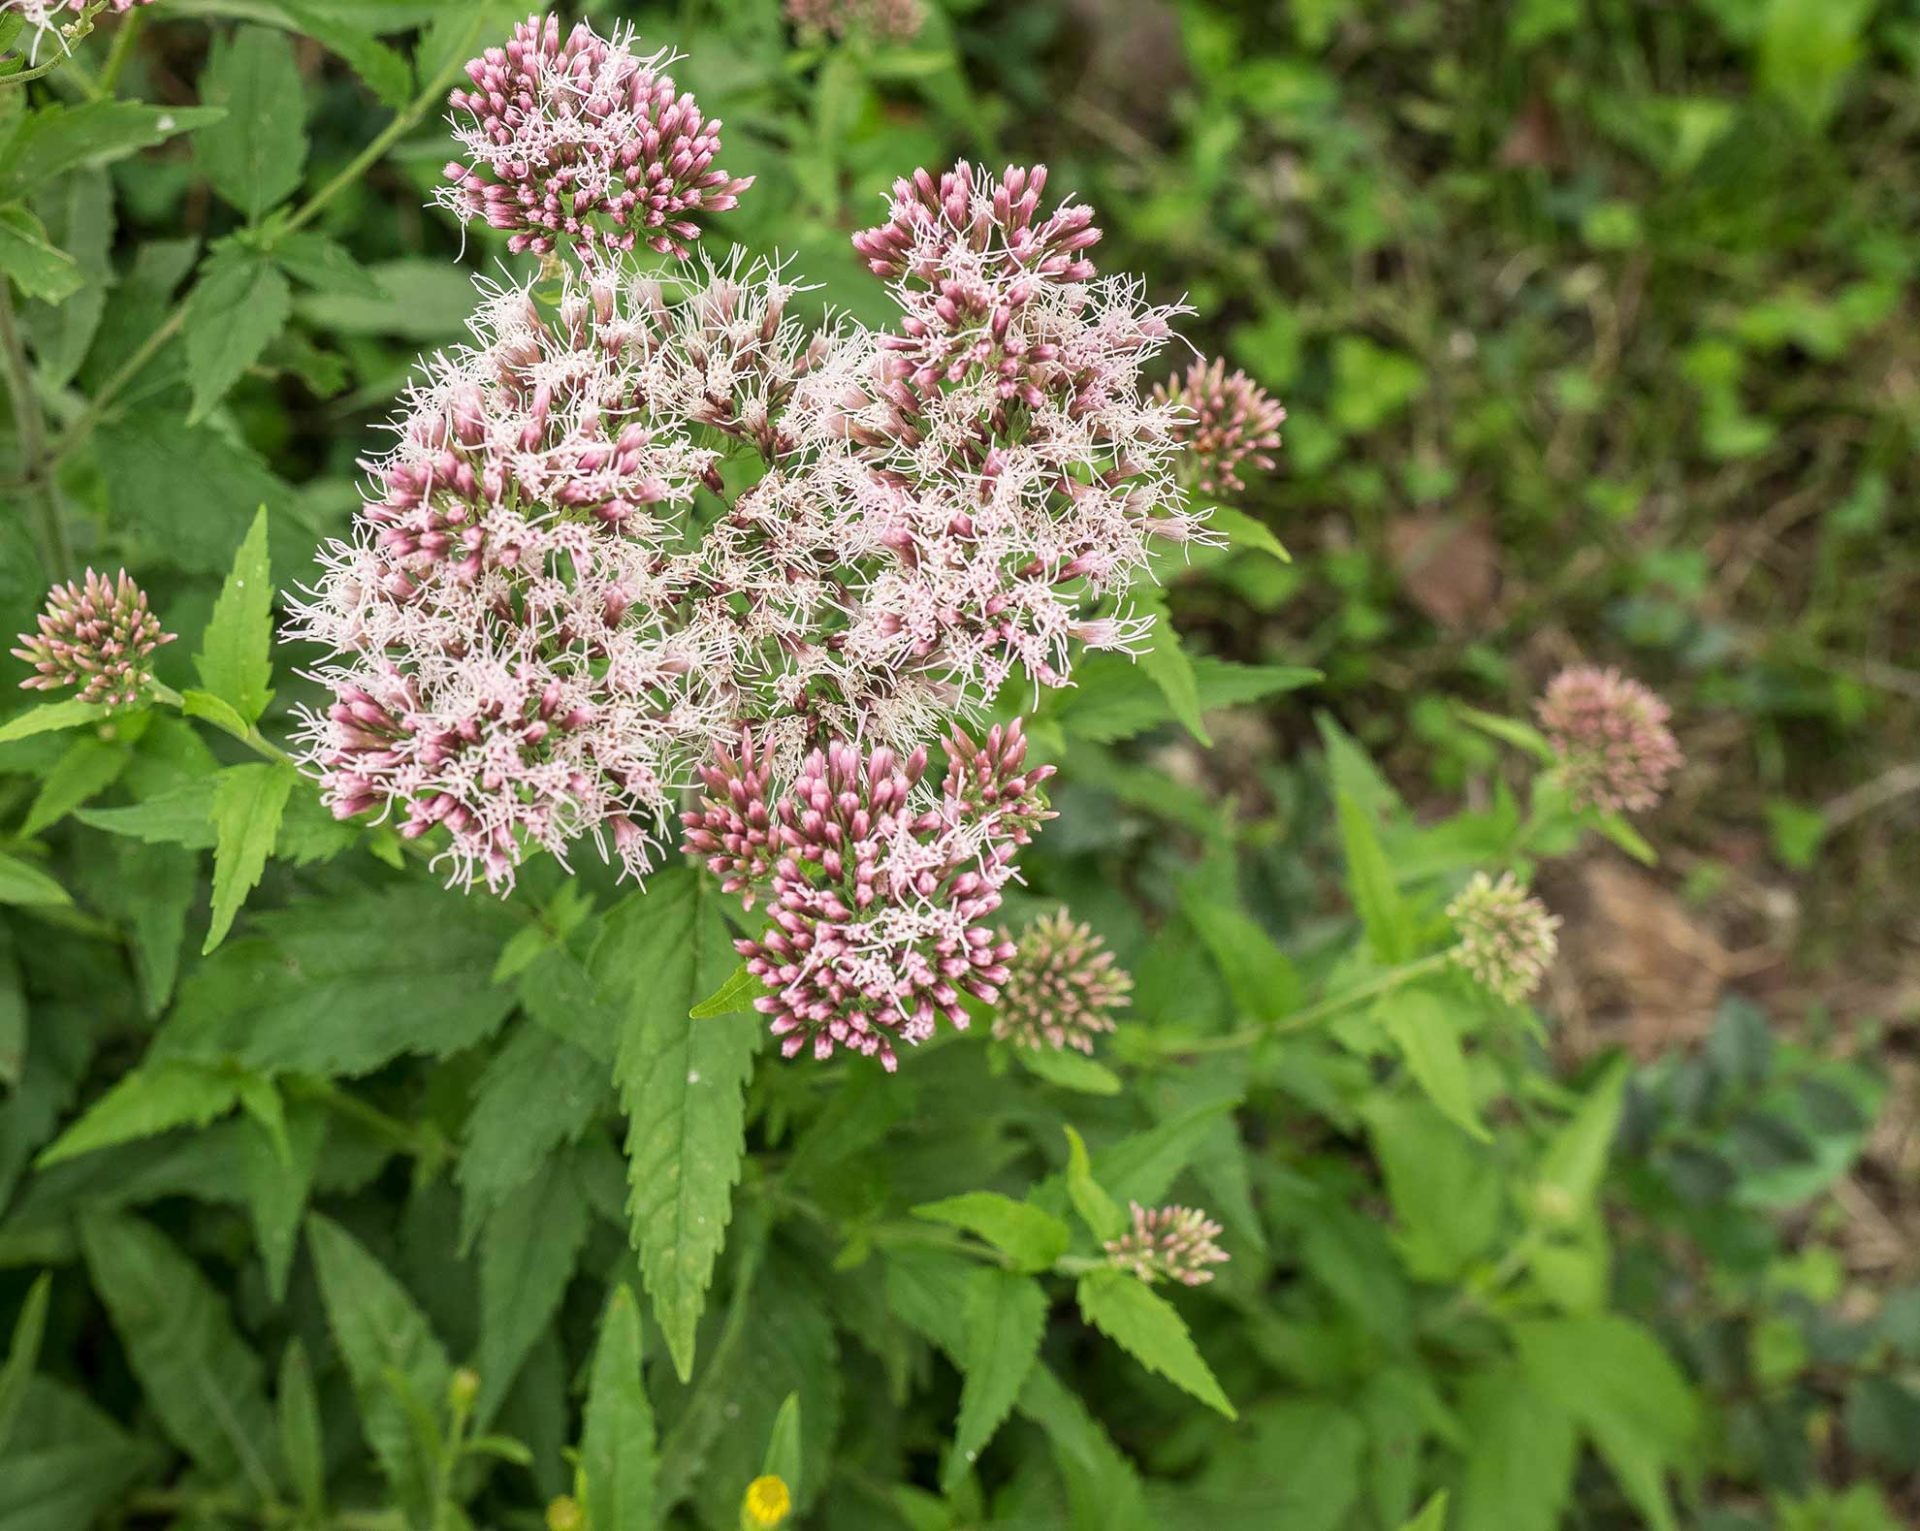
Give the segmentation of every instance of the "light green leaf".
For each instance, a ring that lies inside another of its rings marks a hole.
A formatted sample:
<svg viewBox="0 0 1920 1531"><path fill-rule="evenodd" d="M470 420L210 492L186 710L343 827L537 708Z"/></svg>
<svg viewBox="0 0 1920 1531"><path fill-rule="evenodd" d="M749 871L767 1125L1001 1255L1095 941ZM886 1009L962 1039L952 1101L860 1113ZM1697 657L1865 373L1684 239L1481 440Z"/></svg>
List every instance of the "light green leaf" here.
<svg viewBox="0 0 1920 1531"><path fill-rule="evenodd" d="M4 1453L36 1368L44 1333L51 1286L51 1274L43 1272L34 1282L22 1304L12 1332L6 1363L0 1370L0 1455Z"/></svg>
<svg viewBox="0 0 1920 1531"><path fill-rule="evenodd" d="M1400 1241L1410 1272L1423 1280L1450 1281L1490 1247L1499 1232L1506 1189L1494 1161L1452 1126L1428 1101L1417 1097L1378 1095L1362 1108L1400 1230Z"/></svg>
<svg viewBox="0 0 1920 1531"><path fill-rule="evenodd" d="M36 109L0 157L0 186L15 196L82 166L103 166L160 143L176 133L204 128L220 121L224 113L217 107L171 107L105 99L69 108L53 104Z"/></svg>
<svg viewBox="0 0 1920 1531"><path fill-rule="evenodd" d="M1611 1145L1619 1124L1629 1070L1625 1058L1611 1063L1571 1118L1556 1135L1541 1162L1536 1200L1537 1211L1549 1222L1571 1223L1594 1209Z"/></svg>
<svg viewBox="0 0 1920 1531"><path fill-rule="evenodd" d="M589 1229L590 1213L569 1155L553 1155L487 1219L480 1241L481 1336L475 1364L483 1383L474 1414L483 1422L492 1418L535 1340L557 1313Z"/></svg>
<svg viewBox="0 0 1920 1531"><path fill-rule="evenodd" d="M1348 890L1368 936L1369 944L1376 959L1385 964L1403 963L1413 957L1416 937L1412 916L1401 897L1369 813L1356 798L1341 790L1337 795L1337 809L1346 860Z"/></svg>
<svg viewBox="0 0 1920 1531"><path fill-rule="evenodd" d="M42 1169L77 1156L185 1126L202 1127L236 1107L241 1075L193 1063L153 1061L124 1076L48 1147L42 1151L35 1164Z"/></svg>
<svg viewBox="0 0 1920 1531"><path fill-rule="evenodd" d="M217 779L212 810L216 836L211 925L201 954L210 953L224 940L249 892L258 884L277 837L282 813L299 773L283 764L250 763L226 768Z"/></svg>
<svg viewBox="0 0 1920 1531"><path fill-rule="evenodd" d="M761 1467L762 1475L779 1477L787 1486L791 1495L797 1500L801 1491L803 1467L801 1397L795 1392L788 1394L775 1417Z"/></svg>
<svg viewBox="0 0 1920 1531"><path fill-rule="evenodd" d="M261 1073L301 1072L337 1078L365 1074L406 1053L443 1057L482 1041L513 1009L515 996L486 982L494 956L518 920L493 900L464 898L415 879L374 894L361 886L255 917L248 935L232 941L189 973L154 1045L160 1056L232 1062Z"/></svg>
<svg viewBox="0 0 1920 1531"><path fill-rule="evenodd" d="M25 906L70 906L72 901L65 889L51 877L35 866L18 858L0 852L0 905Z"/></svg>
<svg viewBox="0 0 1920 1531"><path fill-rule="evenodd" d="M628 1012L614 1071L628 1123L631 1230L646 1286L679 1376L691 1375L695 1329L731 1213L732 1188L738 1179L744 1144L744 1090L761 1033L755 1018L735 1015L694 1022L689 1015L698 999L718 989L735 961L727 928L705 883L690 870L665 873L610 913L595 958L596 972Z"/></svg>
<svg viewBox="0 0 1920 1531"><path fill-rule="evenodd" d="M963 1382L954 1442L943 1473L942 1486L950 1494L972 1467L1010 1411L1035 1363L1049 1307L1044 1290L1032 1279L985 1266L974 1273L969 1285L965 1317L966 1346L959 1361Z"/></svg>
<svg viewBox="0 0 1920 1531"><path fill-rule="evenodd" d="M1269 1022L1299 1008L1303 989L1294 965L1257 921L1238 907L1208 896L1195 880L1183 887L1179 905L1206 945L1225 981L1238 1013L1252 1020Z"/></svg>
<svg viewBox="0 0 1920 1531"><path fill-rule="evenodd" d="M481 1076L462 1133L463 1146L455 1177L462 1191L461 1246L465 1250L488 1215L566 1145L576 1142L601 1117L612 1099L604 1065L592 1055L535 1025L517 1028Z"/></svg>
<svg viewBox="0 0 1920 1531"><path fill-rule="evenodd" d="M1283 564L1290 564L1293 559L1275 535L1264 523L1241 511L1225 506L1214 506L1208 517L1208 525L1225 533L1234 546L1268 554Z"/></svg>
<svg viewBox="0 0 1920 1531"><path fill-rule="evenodd" d="M1864 54L1866 25L1874 10L1873 0L1768 0L1759 40L1757 74L1761 90L1787 106L1811 132L1822 129L1838 107L1848 77Z"/></svg>
<svg viewBox="0 0 1920 1531"><path fill-rule="evenodd" d="M202 682L210 692L228 702L248 724L258 720L270 700L273 590L269 565L267 511L262 505L238 549L203 636L201 650L196 656L196 668Z"/></svg>
<svg viewBox="0 0 1920 1531"><path fill-rule="evenodd" d="M1574 1424L1552 1399L1534 1389L1517 1367L1506 1366L1469 1374L1462 1386L1461 1423L1467 1446L1465 1469L1453 1503L1455 1531L1557 1531L1570 1500L1577 1445Z"/></svg>
<svg viewBox="0 0 1920 1531"><path fill-rule="evenodd" d="M223 244L209 256L186 303L185 332L188 377L194 394L188 424L201 423L282 331L291 313L291 287L286 277L267 255L233 244Z"/></svg>
<svg viewBox="0 0 1920 1531"><path fill-rule="evenodd" d="M1044 1210L997 1193L979 1191L913 1207L913 1216L973 1232L1007 1254L1021 1271L1045 1271L1065 1252L1071 1237L1067 1224Z"/></svg>
<svg viewBox="0 0 1920 1531"><path fill-rule="evenodd" d="M1416 1083L1448 1119L1479 1141L1490 1141L1490 1135L1482 1122L1458 1028L1444 1000L1431 989L1416 986L1389 992L1374 1003L1373 1014L1397 1048Z"/></svg>
<svg viewBox="0 0 1920 1531"><path fill-rule="evenodd" d="M632 1291L624 1284L616 1287L607 1306L589 1380L580 1456L588 1523L596 1531L653 1531L659 1522L655 1425L643 1378L641 1319Z"/></svg>
<svg viewBox="0 0 1920 1531"><path fill-rule="evenodd" d="M202 100L225 111L224 119L200 133L195 143L199 163L216 191L254 224L298 188L307 152L303 85L288 38L268 28L247 25L228 35L218 35L200 81Z"/></svg>
<svg viewBox="0 0 1920 1531"><path fill-rule="evenodd" d="M1139 600L1141 610L1154 616L1150 647L1140 652L1137 662L1142 670L1161 690L1174 717L1204 746L1210 747L1212 742L1204 724L1202 705L1194 663L1183 647L1163 599L1156 592Z"/></svg>
<svg viewBox="0 0 1920 1531"><path fill-rule="evenodd" d="M463 334L475 302L471 273L442 260L417 257L376 263L367 268L382 293L377 297L343 291L318 291L300 296L296 304L297 313L313 327L341 335L370 335L423 342L440 342Z"/></svg>
<svg viewBox="0 0 1920 1531"><path fill-rule="evenodd" d="M1238 1415L1195 1345L1179 1312L1136 1277L1111 1269L1098 1269L1082 1275L1075 1288L1080 1309L1087 1321L1118 1344L1144 1366L1232 1420Z"/></svg>
<svg viewBox="0 0 1920 1531"><path fill-rule="evenodd" d="M1070 1151L1066 1180L1069 1197L1078 1215L1097 1240L1106 1241L1119 1237L1127 1227L1127 1215L1094 1178L1085 1144L1079 1133L1070 1125L1063 1128L1069 1141Z"/></svg>
<svg viewBox="0 0 1920 1531"><path fill-rule="evenodd" d="M256 1246L266 1273L268 1291L276 1302L284 1301L292 1263L327 1132L328 1113L316 1102L295 1102L280 1125L258 1107L267 1098L279 1105L278 1093L272 1083L256 1075L246 1076L241 1098L253 1119L242 1139L243 1170L248 1207L254 1228Z"/></svg>
<svg viewBox="0 0 1920 1531"><path fill-rule="evenodd" d="M62 730L100 721L110 715L103 705L67 699L36 705L0 726L0 744L9 743L45 732Z"/></svg>
<svg viewBox="0 0 1920 1531"><path fill-rule="evenodd" d="M752 1012L754 1000L768 993L763 983L747 970L743 962L714 993L690 1010L690 1019L701 1020L726 1015Z"/></svg>
<svg viewBox="0 0 1920 1531"><path fill-rule="evenodd" d="M1117 655L1096 653L1086 656L1075 668L1073 688L1052 694L1050 712L1072 736L1107 744L1130 738L1167 721L1172 715L1166 696L1137 662ZM1233 707L1310 685L1324 678L1318 670L1282 665L1244 665L1204 655L1191 660L1202 712Z"/></svg>
<svg viewBox="0 0 1920 1531"><path fill-rule="evenodd" d="M80 1239L93 1285L102 1299L144 1393L168 1435L217 1482L241 1475L257 1494L272 1495L275 1476L270 1452L273 1433L261 1362L237 1333L222 1297L197 1266L150 1224L130 1218L91 1213L80 1220Z"/></svg>
<svg viewBox="0 0 1920 1531"><path fill-rule="evenodd" d="M204 689L189 688L182 694L181 709L186 716L205 720L236 738L247 739L249 725L232 703Z"/></svg>
<svg viewBox="0 0 1920 1531"><path fill-rule="evenodd" d="M23 206L0 207L0 269L25 296L58 305L80 290L85 280L77 259L54 246L42 222Z"/></svg>
<svg viewBox="0 0 1920 1531"><path fill-rule="evenodd" d="M1441 1490L1433 1495L1418 1514L1402 1526L1401 1531L1445 1531L1447 1521L1448 1493Z"/></svg>
<svg viewBox="0 0 1920 1531"><path fill-rule="evenodd" d="M89 735L75 739L43 779L18 834L24 839L36 836L103 791L118 779L133 757L127 746Z"/></svg>
<svg viewBox="0 0 1920 1531"><path fill-rule="evenodd" d="M1123 1087L1120 1077L1111 1070L1093 1059L1070 1050L1016 1046L1010 1049L1012 1055L1024 1070L1053 1085L1080 1093L1101 1096L1118 1095Z"/></svg>
<svg viewBox="0 0 1920 1531"><path fill-rule="evenodd" d="M211 849L217 840L212 816L217 776L195 778L133 805L101 809L80 809L74 814L79 822L115 835L126 836L150 845L175 845L193 849Z"/></svg>
<svg viewBox="0 0 1920 1531"><path fill-rule="evenodd" d="M386 295L377 280L346 248L328 236L309 230L305 230L278 238L273 247L273 256L281 267L299 281L319 291L356 296L378 301Z"/></svg>
<svg viewBox="0 0 1920 1531"><path fill-rule="evenodd" d="M307 1521L319 1524L325 1517L325 1460L318 1401L304 1345L297 1336L290 1340L282 1356L276 1398L278 1435L284 1463Z"/></svg>
<svg viewBox="0 0 1920 1531"><path fill-rule="evenodd" d="M1538 729L1522 721L1478 710L1456 703L1454 711L1461 720L1489 735L1524 751L1542 764L1551 765L1558 759L1552 746Z"/></svg>
<svg viewBox="0 0 1920 1531"><path fill-rule="evenodd" d="M362 1429L403 1509L414 1524L427 1521L436 1464L421 1451L401 1397L387 1379L396 1377L414 1399L437 1402L445 1396L452 1370L442 1347L410 1295L349 1233L315 1212L308 1217L308 1241L330 1327L358 1399Z"/></svg>
<svg viewBox="0 0 1920 1531"><path fill-rule="evenodd" d="M315 40L346 62L384 104L398 109L407 105L413 88L413 72L406 59L393 49L377 41L363 17L333 17L320 7L297 0L279 0L274 8L283 13L291 29Z"/></svg>
<svg viewBox="0 0 1920 1531"><path fill-rule="evenodd" d="M1676 1524L1663 1480L1667 1471L1691 1466L1700 1431L1699 1406L1681 1373L1651 1333L1623 1316L1609 1314L1518 1322L1512 1330L1523 1370L1533 1389L1549 1398L1590 1436L1632 1502L1655 1531L1672 1531Z"/></svg>

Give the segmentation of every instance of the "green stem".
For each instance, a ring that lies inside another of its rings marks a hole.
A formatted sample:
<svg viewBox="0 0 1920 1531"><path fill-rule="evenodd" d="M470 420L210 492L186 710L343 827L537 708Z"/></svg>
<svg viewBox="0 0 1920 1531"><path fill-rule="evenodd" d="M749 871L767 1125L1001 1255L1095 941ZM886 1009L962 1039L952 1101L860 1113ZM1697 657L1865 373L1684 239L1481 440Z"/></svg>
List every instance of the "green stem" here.
<svg viewBox="0 0 1920 1531"><path fill-rule="evenodd" d="M38 396L17 323L10 284L0 278L0 359L3 359L25 475L27 498L35 505L39 521L43 560L51 581L72 577L72 556L52 477L52 460L48 451L45 416Z"/></svg>
<svg viewBox="0 0 1920 1531"><path fill-rule="evenodd" d="M1165 1051L1177 1054L1229 1051L1253 1045L1268 1038L1300 1032L1332 1016L1445 968L1452 952L1444 950L1391 969L1366 982L1288 1015L1222 1036L1166 1043Z"/></svg>
<svg viewBox="0 0 1920 1531"><path fill-rule="evenodd" d="M100 97L110 97L115 94L121 74L132 54L134 44L143 25L144 13L135 9L123 17L116 31L99 82Z"/></svg>

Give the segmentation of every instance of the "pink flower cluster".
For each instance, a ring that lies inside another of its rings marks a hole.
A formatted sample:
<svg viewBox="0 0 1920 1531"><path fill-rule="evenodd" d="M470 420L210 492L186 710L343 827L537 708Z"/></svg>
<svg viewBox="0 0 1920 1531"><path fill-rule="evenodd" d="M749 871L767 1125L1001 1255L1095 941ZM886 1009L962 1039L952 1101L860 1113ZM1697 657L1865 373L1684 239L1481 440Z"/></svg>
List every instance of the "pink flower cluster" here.
<svg viewBox="0 0 1920 1531"><path fill-rule="evenodd" d="M175 640L176 635L165 632L149 608L146 595L123 569L113 580L88 569L83 580L52 588L35 633L22 634L12 654L32 665L36 673L21 683L24 688L48 690L70 685L79 686L79 701L113 707L133 704L152 675L149 657L158 646Z"/></svg>
<svg viewBox="0 0 1920 1531"><path fill-rule="evenodd" d="M730 210L750 182L714 167L721 123L704 119L692 95L678 92L671 77L659 72L666 54L634 55L630 30L602 39L583 21L562 40L557 16L521 22L504 48L492 48L466 67L473 88L453 92L454 133L469 158L448 163L439 200L465 220L476 218L510 234L509 249L545 254L566 241L588 262L641 243L685 258L700 231L695 215Z"/></svg>
<svg viewBox="0 0 1920 1531"><path fill-rule="evenodd" d="M1450 953L1452 960L1485 989L1510 1004L1519 1004L1539 988L1558 951L1557 931L1561 922L1509 872L1496 879L1477 871L1445 911L1454 928L1457 943Z"/></svg>
<svg viewBox="0 0 1920 1531"><path fill-rule="evenodd" d="M1649 688L1611 668L1573 666L1555 675L1537 706L1539 721L1559 759L1559 770L1573 805L1605 812L1636 812L1654 808L1684 757L1667 724L1671 710Z"/></svg>
<svg viewBox="0 0 1920 1531"><path fill-rule="evenodd" d="M1014 857L1048 815L1037 789L1051 768L1025 768L1026 742L1018 723L975 742L956 732L947 744L949 766L937 798L920 790L928 759L922 749L903 759L884 747L865 754L841 743L811 754L778 802L763 759L748 741L737 753L722 750L704 773L708 792L683 818L686 846L752 907L755 891L764 885L771 924L759 938L736 942L748 968L770 991L756 1002L788 1057L808 1048L821 1060L842 1048L879 1059L889 1073L898 1067L896 1044L918 1044L931 1036L940 1017L965 1030L964 994L992 1003L1015 949L987 924L1014 872Z"/></svg>
<svg viewBox="0 0 1920 1531"><path fill-rule="evenodd" d="M1132 1274L1150 1285L1164 1278L1189 1286L1200 1286L1215 1279L1210 1267L1225 1262L1231 1257L1214 1242L1224 1230L1200 1210L1172 1205L1149 1210L1137 1203L1131 1203L1132 1224L1128 1231L1104 1245L1109 1265Z"/></svg>
<svg viewBox="0 0 1920 1531"><path fill-rule="evenodd" d="M994 1017L993 1036L1036 1050L1070 1048L1091 1056L1096 1036L1114 1031L1113 1012L1125 1005L1132 988L1132 977L1119 967L1099 937L1063 909L1031 922L1019 935ZM1011 939L1002 931L1003 945Z"/></svg>
<svg viewBox="0 0 1920 1531"><path fill-rule="evenodd" d="M853 33L863 33L887 42L906 42L917 36L925 21L925 14L918 0L786 0L786 15L796 27L813 29L839 38Z"/></svg>
<svg viewBox="0 0 1920 1531"><path fill-rule="evenodd" d="M1240 474L1243 463L1269 472L1276 465L1272 453L1281 445L1279 427L1287 415L1283 407L1241 371L1226 374L1224 363L1217 359L1210 363L1195 361L1176 382L1156 386L1155 398L1184 406L1188 413L1176 429L1186 449L1188 466L1201 493L1209 495L1243 491L1246 486Z"/></svg>
<svg viewBox="0 0 1920 1531"><path fill-rule="evenodd" d="M719 744L751 734L755 767L781 784L834 744L909 758L959 723L976 722L1015 672L1047 686L1069 685L1079 649L1137 647L1149 625L1126 601L1163 552L1207 535L1176 477L1183 407L1151 397L1146 375L1177 310L1146 305L1135 282L1096 276L1086 253L1099 238L1085 207L1044 203L1045 170L958 168L897 183L887 223L856 236L856 248L887 281L901 317L892 330L802 326L789 312L798 289L778 266L702 260L673 282L633 272L607 228L607 166L636 141L651 164L661 121L635 105L653 64L580 28L563 45L554 22L531 22L469 69L477 88L462 95L496 180L472 191L540 249L581 246L550 301L526 289L485 289L469 345L426 363L349 544L335 544L293 630L332 649L333 708L308 720L309 751L336 812L392 811L409 835L446 827L454 876L504 887L530 847L564 851L587 835L631 874L647 870L660 824ZM671 178L691 162L660 149Z"/></svg>

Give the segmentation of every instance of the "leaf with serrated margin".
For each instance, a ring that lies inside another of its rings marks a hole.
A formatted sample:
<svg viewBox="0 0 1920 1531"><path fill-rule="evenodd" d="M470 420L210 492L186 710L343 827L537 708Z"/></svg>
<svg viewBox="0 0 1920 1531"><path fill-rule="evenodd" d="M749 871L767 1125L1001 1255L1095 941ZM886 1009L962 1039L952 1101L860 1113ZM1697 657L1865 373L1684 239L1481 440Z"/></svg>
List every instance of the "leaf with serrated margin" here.
<svg viewBox="0 0 1920 1531"><path fill-rule="evenodd" d="M94 1289L100 1294L144 1394L168 1435L202 1468L219 1481L239 1476L264 1497L274 1493L273 1417L265 1396L263 1363L236 1331L223 1298L197 1266L153 1226L133 1218L90 1213L80 1220L80 1241Z"/></svg>
<svg viewBox="0 0 1920 1531"><path fill-rule="evenodd" d="M247 724L258 720L270 700L273 590L269 566L267 510L264 505L259 507L249 530L239 546L204 633L200 651L195 658L197 672L208 691L230 704Z"/></svg>
<svg viewBox="0 0 1920 1531"><path fill-rule="evenodd" d="M298 188L307 153L303 84L287 37L260 26L246 26L217 39L200 81L202 99L226 112L224 119L199 134L195 144L199 163L216 191L254 224Z"/></svg>
<svg viewBox="0 0 1920 1531"><path fill-rule="evenodd" d="M43 1170L61 1161L184 1126L203 1127L236 1107L241 1075L189 1062L160 1061L149 1063L123 1077L39 1155L35 1166Z"/></svg>
<svg viewBox="0 0 1920 1531"><path fill-rule="evenodd" d="M71 897L59 883L35 866L16 857L0 853L0 905L27 906L41 905L67 906L72 903Z"/></svg>
<svg viewBox="0 0 1920 1531"><path fill-rule="evenodd" d="M249 892L258 884L276 840L283 810L299 774L291 765L251 763L226 768L216 780L212 813L216 835L211 925L201 953L210 953L224 940Z"/></svg>
<svg viewBox="0 0 1920 1531"><path fill-rule="evenodd" d="M1134 1276L1110 1268L1088 1272L1080 1278L1076 1290L1080 1310L1087 1321L1117 1343L1144 1366L1232 1420L1238 1415L1198 1350L1177 1310Z"/></svg>
<svg viewBox="0 0 1920 1531"><path fill-rule="evenodd" d="M631 1233L654 1310L681 1379L691 1376L695 1330L731 1214L732 1188L739 1178L744 1136L744 1092L761 1032L753 1017L736 1015L693 1021L689 1012L724 980L736 960L715 896L693 871L676 869L656 878L646 892L629 898L610 913L593 961L597 974L627 1010L614 1075L630 1123L628 1139Z"/></svg>
<svg viewBox="0 0 1920 1531"><path fill-rule="evenodd" d="M630 1288L623 1284L615 1288L606 1310L591 1367L580 1453L588 1523L597 1531L653 1531L659 1520L656 1503L657 1470L655 1424L643 1377L641 1323L638 1305Z"/></svg>
<svg viewBox="0 0 1920 1531"><path fill-rule="evenodd" d="M481 1336L475 1364L482 1380L474 1417L483 1424L492 1418L532 1345L560 1307L590 1225L589 1209L568 1155L550 1155L535 1177L519 1187L488 1217L480 1241Z"/></svg>
<svg viewBox="0 0 1920 1531"><path fill-rule="evenodd" d="M436 1463L424 1456L407 1417L401 1394L436 1403L445 1396L452 1369L444 1351L412 1297L356 1239L330 1220L314 1212L308 1216L308 1240L328 1321L358 1400L363 1431L411 1524L427 1520Z"/></svg>
<svg viewBox="0 0 1920 1531"><path fill-rule="evenodd" d="M202 421L284 330L292 309L291 287L285 275L267 254L227 243L217 248L208 258L186 303L184 329L189 378L193 397L188 424Z"/></svg>
<svg viewBox="0 0 1920 1531"><path fill-rule="evenodd" d="M39 219L22 206L0 207L0 270L25 296L56 305L73 295L84 285L85 278L75 257L56 247Z"/></svg>
<svg viewBox="0 0 1920 1531"><path fill-rule="evenodd" d="M177 133L203 128L220 121L224 114L219 108L158 106L129 101L103 100L68 108L53 104L36 109L0 156L0 189L13 196L55 179L80 166L103 166L159 143Z"/></svg>
<svg viewBox="0 0 1920 1531"><path fill-rule="evenodd" d="M75 698L36 705L0 726L0 745L46 732L62 730L100 721L108 716L108 709L99 704L81 702Z"/></svg>
<svg viewBox="0 0 1920 1531"><path fill-rule="evenodd" d="M1007 1254L1021 1270L1038 1272L1048 1269L1066 1251L1072 1233L1065 1222L1042 1209L996 1193L983 1191L963 1194L912 1208L914 1216L973 1232Z"/></svg>
<svg viewBox="0 0 1920 1531"><path fill-rule="evenodd" d="M942 1475L943 1488L950 1493L961 1481L1011 1410L1036 1360L1049 1305L1043 1290L1034 1280L986 1266L975 1272L969 1284L965 1314L966 1346L959 1360L963 1383L953 1446Z"/></svg>

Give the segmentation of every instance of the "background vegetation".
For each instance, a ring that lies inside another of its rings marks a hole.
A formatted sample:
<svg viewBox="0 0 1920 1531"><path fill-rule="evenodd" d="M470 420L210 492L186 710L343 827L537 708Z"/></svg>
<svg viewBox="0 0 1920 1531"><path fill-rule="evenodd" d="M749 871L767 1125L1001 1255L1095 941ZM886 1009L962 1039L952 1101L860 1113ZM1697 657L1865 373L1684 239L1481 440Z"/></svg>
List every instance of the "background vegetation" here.
<svg viewBox="0 0 1920 1531"><path fill-rule="evenodd" d="M535 873L510 905L445 893L297 792L234 936L207 958L211 829L166 816L216 769L261 769L237 739L172 714L0 742L0 1317L21 1361L0 1377L0 1531L124 1524L535 1524L593 1446L592 1383L644 1350L646 1385L599 1396L659 1439L651 1513L729 1528L763 1466L792 1479L805 1524L1358 1528L1425 1526L1899 1527L1920 1513L1920 1157L1915 1056L1916 710L1912 270L1920 236L1920 8L1870 0L1389 0L936 0L911 43L797 33L772 0L583 7L689 55L676 73L726 125L726 167L759 180L724 231L753 250L790 252L821 304L886 317L846 238L915 165L1043 160L1100 213L1104 263L1198 309L1187 338L1245 368L1289 406L1282 466L1239 502L1290 550L1199 553L1169 591L1206 713L1202 739L1142 674L1116 663L1040 709L1035 747L1063 767L1018 915L1066 902L1113 945L1138 988L1102 1068L1043 1077L973 1042L907 1057L898 1077L755 1062L743 1094L669 1103L716 1130L709 1175L731 1228L672 1315L628 1238L621 1028L655 990L697 1001L726 975L658 934L661 908L708 929L691 877L655 891L650 927L608 878ZM160 674L184 689L237 551L289 585L357 507L356 470L419 350L455 340L498 248L423 206L448 154L438 123L447 66L506 34L519 10L474 0L159 0L0 105L150 102L62 157L0 154L1 194L76 264L76 284L6 253L36 408L6 446L0 631L24 629L62 559L134 569L177 633ZM1596 835L1522 844L1529 763L1461 711L1520 716L1549 673L1575 658L1620 664L1668 697L1691 762L1646 834L1652 869ZM1251 1048L1216 1044L1443 944L1446 890L1496 861L1527 867L1566 926L1540 1024L1452 985L1432 995L1465 1081L1438 1089L1389 1006ZM1208 1369L1166 1362L1213 1413L1109 1343L1072 1266L1099 1223L1106 1195L1210 1206L1233 1258L1213 1287L1174 1300ZM972 1192L1004 1193L1074 1233L1066 1256L970 1218L911 1212ZM242 375L220 376L219 336L266 327ZM169 1069L167 1093L100 1115L115 1086ZM266 735L307 689L281 653ZM264 252L265 289L220 287L221 266ZM1076 1177L1064 1123L1092 1149Z"/></svg>

